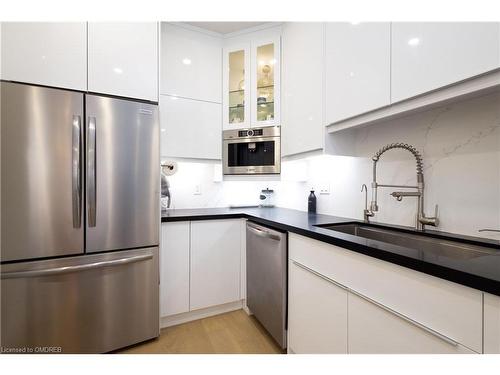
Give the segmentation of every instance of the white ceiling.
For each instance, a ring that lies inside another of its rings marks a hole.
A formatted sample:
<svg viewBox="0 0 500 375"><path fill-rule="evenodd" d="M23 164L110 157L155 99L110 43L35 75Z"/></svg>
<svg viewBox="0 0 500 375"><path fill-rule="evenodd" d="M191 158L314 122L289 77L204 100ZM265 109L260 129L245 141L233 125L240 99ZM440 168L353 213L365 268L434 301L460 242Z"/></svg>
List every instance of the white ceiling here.
<svg viewBox="0 0 500 375"><path fill-rule="evenodd" d="M226 34L257 26L262 25L269 22L185 22L185 23L214 32L222 34Z"/></svg>

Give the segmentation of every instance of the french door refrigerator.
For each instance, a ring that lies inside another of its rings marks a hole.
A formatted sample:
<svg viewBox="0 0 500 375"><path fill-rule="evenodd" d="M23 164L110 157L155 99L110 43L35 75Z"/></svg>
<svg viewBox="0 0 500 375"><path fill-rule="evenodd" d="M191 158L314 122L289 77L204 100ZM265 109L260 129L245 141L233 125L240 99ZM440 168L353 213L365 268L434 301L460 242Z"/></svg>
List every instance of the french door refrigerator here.
<svg viewBox="0 0 500 375"><path fill-rule="evenodd" d="M153 104L10 82L1 82L1 303L1 346L4 351L34 353L40 352L93 353L106 352L159 336L159 282L158 259L159 229L159 130L157 106Z"/></svg>

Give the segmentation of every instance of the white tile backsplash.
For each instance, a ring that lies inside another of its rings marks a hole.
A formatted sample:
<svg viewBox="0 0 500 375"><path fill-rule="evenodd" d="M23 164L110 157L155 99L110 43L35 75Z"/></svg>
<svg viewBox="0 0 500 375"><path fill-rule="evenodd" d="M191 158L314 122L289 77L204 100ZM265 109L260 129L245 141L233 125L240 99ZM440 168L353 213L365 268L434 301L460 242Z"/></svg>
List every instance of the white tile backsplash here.
<svg viewBox="0 0 500 375"><path fill-rule="evenodd" d="M220 163L206 162L194 163L183 161L179 162L179 172L170 178L173 208L220 207L231 205L257 204L260 190L269 187L275 190L275 201L278 206L303 210L307 210L307 198L311 187L315 188L318 201L318 212L335 215L361 219L365 195L359 190L364 182L370 187L372 176L372 164L371 157L380 147L393 142L405 142L414 146L423 154L426 189L425 211L427 215L432 215L435 203L439 204L440 230L477 236L479 227L500 228L500 94L496 93L394 120L344 132L334 136L337 147L344 155L327 155L292 161L283 162L281 180L244 178L219 181ZM390 184L412 184L415 180L416 171L414 157L404 150L391 150L381 156L378 166L378 182ZM381 189L379 191L379 210L373 220L391 224L414 225L416 201L407 197L400 203L388 195L393 189ZM319 195L319 188L326 185L330 187L330 195ZM202 195L193 195L197 184L201 185ZM500 235L491 233L481 235L499 239Z"/></svg>

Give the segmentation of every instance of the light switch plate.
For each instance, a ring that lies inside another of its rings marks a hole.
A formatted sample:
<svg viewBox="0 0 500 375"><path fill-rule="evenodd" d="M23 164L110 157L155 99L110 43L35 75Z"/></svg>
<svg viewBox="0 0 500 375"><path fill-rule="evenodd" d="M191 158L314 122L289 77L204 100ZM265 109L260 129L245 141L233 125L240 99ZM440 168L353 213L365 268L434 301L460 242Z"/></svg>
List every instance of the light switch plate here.
<svg viewBox="0 0 500 375"><path fill-rule="evenodd" d="M196 184L194 190L193 194L196 195L201 195L201 184Z"/></svg>

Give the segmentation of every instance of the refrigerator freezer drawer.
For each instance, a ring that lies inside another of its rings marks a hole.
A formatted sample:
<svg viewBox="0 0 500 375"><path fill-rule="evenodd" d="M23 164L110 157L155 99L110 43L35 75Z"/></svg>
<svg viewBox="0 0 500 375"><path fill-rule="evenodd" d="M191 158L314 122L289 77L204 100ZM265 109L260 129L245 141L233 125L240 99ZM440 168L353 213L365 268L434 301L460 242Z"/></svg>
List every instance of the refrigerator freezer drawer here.
<svg viewBox="0 0 500 375"><path fill-rule="evenodd" d="M61 353L101 353L110 351L159 336L159 299L158 248L145 248L143 249L73 257L61 259L2 265L1 300L1 343L3 348L39 351L49 347L60 348Z"/></svg>

